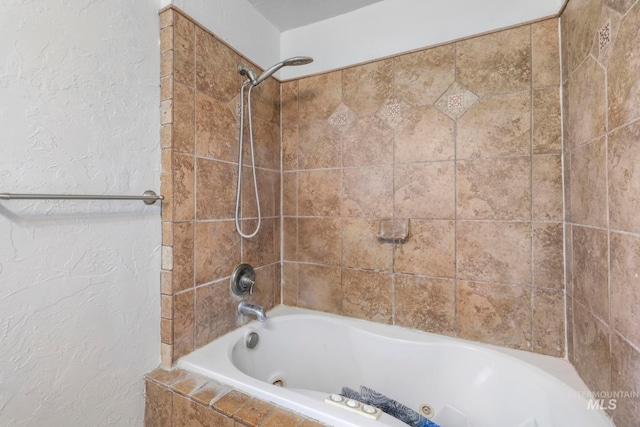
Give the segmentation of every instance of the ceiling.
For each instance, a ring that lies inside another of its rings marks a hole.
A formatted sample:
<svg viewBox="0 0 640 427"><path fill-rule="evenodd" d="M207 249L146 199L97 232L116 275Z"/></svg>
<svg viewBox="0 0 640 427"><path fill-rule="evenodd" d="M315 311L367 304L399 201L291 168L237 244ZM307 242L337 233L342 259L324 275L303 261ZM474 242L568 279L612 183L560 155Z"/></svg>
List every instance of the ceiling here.
<svg viewBox="0 0 640 427"><path fill-rule="evenodd" d="M350 12L363 7L382 1L383 0L249 0L250 3L269 21L277 27L280 31L284 31L306 25Z"/></svg>

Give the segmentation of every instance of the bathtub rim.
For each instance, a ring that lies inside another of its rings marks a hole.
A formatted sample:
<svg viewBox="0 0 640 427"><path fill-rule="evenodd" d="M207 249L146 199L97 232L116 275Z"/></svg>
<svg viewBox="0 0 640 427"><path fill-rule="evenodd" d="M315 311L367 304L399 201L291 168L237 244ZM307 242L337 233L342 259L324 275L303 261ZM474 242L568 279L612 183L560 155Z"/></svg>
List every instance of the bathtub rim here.
<svg viewBox="0 0 640 427"><path fill-rule="evenodd" d="M268 318L281 317L290 315L301 316L319 316L341 321L352 322L359 326L364 332L376 335L382 335L391 340L404 342L415 340L409 339L404 339L398 336L389 336L385 330L390 326L398 328L393 331L401 335L413 335L417 333L424 336L426 341L445 343L453 342L466 348L475 349L493 350L520 361L534 366L544 371L579 393L590 393L589 387L577 376L573 366L566 357L557 357L525 350L514 349L470 340L462 338L438 334L404 326L384 324L340 315L332 313L323 312L280 304L268 312ZM260 325L256 321L252 321L216 339L216 341L235 333L244 328L249 328L253 325ZM209 345L207 344L194 352Z"/></svg>
<svg viewBox="0 0 640 427"><path fill-rule="evenodd" d="M325 318L333 322L346 323L364 333L382 336L389 340L439 344L451 344L492 356L496 356L520 364L530 365L538 369L550 381L559 382L575 393L575 397L581 396L586 401L586 396L591 392L568 359L535 353L530 351L514 349L428 332L402 326L385 324L323 312L280 304L268 312L268 319L292 316L308 318ZM233 348L240 338L260 327L260 322L250 321L207 344L180 358L174 367L183 369L201 374L257 398L269 401L277 405L312 418L338 426L380 426L380 423L371 424L355 414L331 413L331 407L329 413L310 407L310 400L317 401L296 391L285 388L279 390L291 404L285 404L273 400L273 394L264 389L265 382L250 376L234 365L231 359ZM206 362L198 363L199 355L207 353L207 348L224 344L224 357L222 361L224 367L236 370L242 379L234 378L226 372L216 372L203 366ZM594 411L594 417L599 416L614 426L609 416L603 411ZM301 402L297 402L295 398L301 398ZM422 338L416 341L417 336Z"/></svg>

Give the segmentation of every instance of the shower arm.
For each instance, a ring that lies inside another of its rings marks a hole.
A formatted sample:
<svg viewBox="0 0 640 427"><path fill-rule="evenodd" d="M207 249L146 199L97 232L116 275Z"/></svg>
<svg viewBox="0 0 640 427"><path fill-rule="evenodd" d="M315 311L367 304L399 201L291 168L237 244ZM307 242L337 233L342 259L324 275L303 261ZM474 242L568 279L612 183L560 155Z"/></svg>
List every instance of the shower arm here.
<svg viewBox="0 0 640 427"><path fill-rule="evenodd" d="M266 70L257 78L255 72L251 69L241 64L238 65L238 71L242 76L247 76L253 87L256 87L284 66L295 66L308 64L314 61L312 58L304 56L298 56L289 58L272 66Z"/></svg>
<svg viewBox="0 0 640 427"><path fill-rule="evenodd" d="M265 71L253 82L252 83L254 87L259 85L273 74L284 66L284 65L283 61L279 63L274 65Z"/></svg>

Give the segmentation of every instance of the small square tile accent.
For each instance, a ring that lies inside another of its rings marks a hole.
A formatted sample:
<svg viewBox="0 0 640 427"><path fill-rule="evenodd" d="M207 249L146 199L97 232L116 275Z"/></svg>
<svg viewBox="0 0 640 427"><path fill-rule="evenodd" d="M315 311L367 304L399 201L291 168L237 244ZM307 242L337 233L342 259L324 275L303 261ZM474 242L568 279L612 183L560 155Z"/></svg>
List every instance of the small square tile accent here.
<svg viewBox="0 0 640 427"><path fill-rule="evenodd" d="M347 117L346 113L340 113L336 114L334 122L335 126L339 127L347 124Z"/></svg>
<svg viewBox="0 0 640 427"><path fill-rule="evenodd" d="M598 39L599 49L602 50L606 48L611 41L611 23L609 20L598 32Z"/></svg>
<svg viewBox="0 0 640 427"><path fill-rule="evenodd" d="M169 387L177 382L182 380L189 376L188 372L180 369L170 370L157 369L147 374L147 378L152 380L157 383Z"/></svg>
<svg viewBox="0 0 640 427"><path fill-rule="evenodd" d="M161 364L162 368L167 369L171 369L173 362L173 345L161 343Z"/></svg>
<svg viewBox="0 0 640 427"><path fill-rule="evenodd" d="M474 93L458 82L456 81L449 88L436 102L433 106L454 120L458 120L465 113L479 100L479 97Z"/></svg>
<svg viewBox="0 0 640 427"><path fill-rule="evenodd" d="M211 406L218 411L226 415L231 416L241 409L251 398L251 397L245 394L235 390L231 390L231 391L224 395L216 401L211 403Z"/></svg>
<svg viewBox="0 0 640 427"><path fill-rule="evenodd" d="M169 271L173 270L173 248L170 246L163 246L162 248L161 267L163 270L167 270Z"/></svg>
<svg viewBox="0 0 640 427"><path fill-rule="evenodd" d="M397 117L401 115L400 103L392 103L387 106L387 116L390 117Z"/></svg>
<svg viewBox="0 0 640 427"><path fill-rule="evenodd" d="M213 402L225 394L229 391L228 387L213 381L207 381L203 386L198 389L194 390L190 395L192 400L203 405L209 405Z"/></svg>
<svg viewBox="0 0 640 427"><path fill-rule="evenodd" d="M345 105L344 104L340 104L333 114L329 117L328 122L335 128L340 131L347 129L356 120L357 116L354 112Z"/></svg>
<svg viewBox="0 0 640 427"><path fill-rule="evenodd" d="M410 105L401 98L397 96L391 96L385 100L379 111L376 113L377 117L384 121L386 125L392 128L397 127L404 118L404 112L410 109Z"/></svg>
<svg viewBox="0 0 640 427"><path fill-rule="evenodd" d="M173 100L166 100L161 102L161 125L164 125L169 124L173 122Z"/></svg>
<svg viewBox="0 0 640 427"><path fill-rule="evenodd" d="M269 403L256 399L252 399L244 405L241 409L234 414L234 418L249 426L258 426L276 410L275 406Z"/></svg>
<svg viewBox="0 0 640 427"><path fill-rule="evenodd" d="M454 109L463 108L464 106L464 93L460 93L458 94L453 94L448 96L448 108L450 109Z"/></svg>
<svg viewBox="0 0 640 427"><path fill-rule="evenodd" d="M160 30L160 49L161 53L169 50L173 49L173 26L168 26Z"/></svg>

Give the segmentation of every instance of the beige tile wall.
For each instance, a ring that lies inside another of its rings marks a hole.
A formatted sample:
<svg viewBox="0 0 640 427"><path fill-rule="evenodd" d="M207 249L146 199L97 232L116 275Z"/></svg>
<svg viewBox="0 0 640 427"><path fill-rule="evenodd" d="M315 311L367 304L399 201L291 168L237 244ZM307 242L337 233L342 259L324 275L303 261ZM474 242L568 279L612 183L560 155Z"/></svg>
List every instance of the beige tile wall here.
<svg viewBox="0 0 640 427"><path fill-rule="evenodd" d="M565 144L567 304L569 357L586 383L595 391L614 391L640 394L640 227L638 212L640 207L640 98L640 5L637 1L589 0L570 0L562 18ZM640 416L640 398L617 398L617 408L610 412L618 427L636 427Z"/></svg>
<svg viewBox="0 0 640 427"><path fill-rule="evenodd" d="M554 19L282 84L283 216L283 287L284 303L557 356L565 355L564 308L562 164L558 22ZM404 244L385 243L376 238L381 218L409 218L410 236Z"/></svg>
<svg viewBox="0 0 640 427"><path fill-rule="evenodd" d="M172 8L161 12L162 98L162 192L166 197L163 208L162 324L162 365L169 368L173 361L236 327L240 321L235 311L239 300L230 294L229 277L236 264L247 262L254 266L259 284L250 300L268 309L280 301L280 102L280 84L273 79L266 80L254 93L254 126L258 183L263 221L259 234L252 240L242 240L235 230L234 213L238 163L239 95L242 79L236 71L238 63L252 64L181 12ZM243 227L245 231L254 229L256 213L250 170L245 166L243 181L245 200L242 207ZM250 159L245 155L246 165Z"/></svg>
<svg viewBox="0 0 640 427"><path fill-rule="evenodd" d="M256 149L264 226L257 240L239 240L232 222L237 158L239 77L235 70L238 62L246 60L174 7L161 13L162 87L162 193L167 196L163 206L162 337L163 366L237 326L236 301L229 294L228 277L234 265L245 260L257 266L261 285L252 300L269 308L280 301L280 276L285 303L558 356L564 355L564 267L566 272L568 350L570 359L593 390L639 391L640 337L636 310L640 296L637 272L640 261L639 181L637 175L640 106L639 53L640 6L632 0L571 0L562 18L564 154L562 148L557 20L550 20L285 83L270 80L256 91ZM383 243L376 238L380 218L408 218L411 234L404 244ZM619 426L632 426L640 411L639 399L626 399L612 413ZM246 173L244 212L246 227L254 225L255 209ZM596 31L608 24L610 43L601 45ZM567 256L563 265L563 233ZM282 234L282 275L279 261Z"/></svg>

